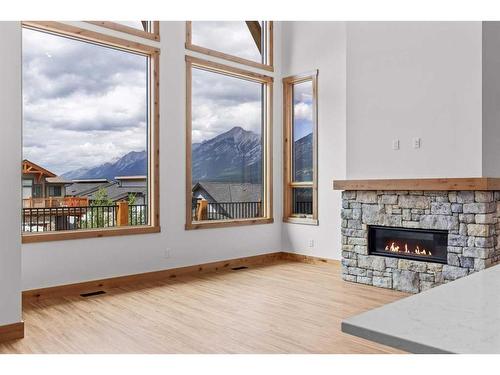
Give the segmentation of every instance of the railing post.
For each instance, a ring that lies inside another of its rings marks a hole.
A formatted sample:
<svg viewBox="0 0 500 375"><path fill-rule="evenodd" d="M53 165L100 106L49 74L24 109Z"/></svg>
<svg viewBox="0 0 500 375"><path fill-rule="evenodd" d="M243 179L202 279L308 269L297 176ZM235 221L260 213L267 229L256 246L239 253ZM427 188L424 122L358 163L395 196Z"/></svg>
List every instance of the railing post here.
<svg viewBox="0 0 500 375"><path fill-rule="evenodd" d="M207 215L208 201L204 199L200 199L202 200L198 200L197 205L196 216L196 220L198 221L205 220L207 219Z"/></svg>
<svg viewBox="0 0 500 375"><path fill-rule="evenodd" d="M120 201L118 202L117 203L117 226L128 226L129 224L129 205L127 201Z"/></svg>

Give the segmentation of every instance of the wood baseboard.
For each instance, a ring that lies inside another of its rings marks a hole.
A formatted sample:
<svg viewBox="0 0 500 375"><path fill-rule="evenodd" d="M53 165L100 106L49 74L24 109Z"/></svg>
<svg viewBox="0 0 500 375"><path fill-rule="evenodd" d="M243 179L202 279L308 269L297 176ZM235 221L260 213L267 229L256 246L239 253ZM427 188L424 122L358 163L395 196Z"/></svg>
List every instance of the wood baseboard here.
<svg viewBox="0 0 500 375"><path fill-rule="evenodd" d="M23 291L23 302L28 302L34 299L38 300L48 298L71 296L119 287L126 285L160 281L174 278L184 275L190 275L227 270L237 267L246 266L255 266L269 264L281 260L293 261L314 264L331 264L338 265L340 261L286 252L271 253L247 257L214 262L159 271L130 275L103 279L71 284L57 286Z"/></svg>
<svg viewBox="0 0 500 375"><path fill-rule="evenodd" d="M114 288L126 285L160 281L175 278L182 275L191 275L224 270L228 270L236 267L261 265L271 263L279 260L283 257L281 252L280 252L214 262L203 264L176 268L165 270L110 278L44 288L22 291L23 303L33 299L40 299L76 295Z"/></svg>
<svg viewBox="0 0 500 375"><path fill-rule="evenodd" d="M4 342L23 338L24 336L24 322L17 322L19 323L15 323L7 325L0 326L0 342Z"/></svg>
<svg viewBox="0 0 500 375"><path fill-rule="evenodd" d="M284 260L295 261L304 263L315 264L330 264L338 266L340 265L340 261L338 260L326 258L312 256L294 253L286 252L282 252L282 259Z"/></svg>

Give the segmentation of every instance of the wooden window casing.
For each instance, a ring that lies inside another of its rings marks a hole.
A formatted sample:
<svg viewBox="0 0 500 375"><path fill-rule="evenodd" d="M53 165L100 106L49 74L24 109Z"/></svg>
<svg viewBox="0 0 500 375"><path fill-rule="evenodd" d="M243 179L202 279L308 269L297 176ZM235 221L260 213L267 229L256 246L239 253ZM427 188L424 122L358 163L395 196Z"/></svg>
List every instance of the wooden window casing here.
<svg viewBox="0 0 500 375"><path fill-rule="evenodd" d="M150 22L151 26L151 31L140 30L133 27L118 23L119 22L105 21L84 21L89 23L112 30L121 32L140 37L149 39L151 40L160 41L159 21L144 21L146 22Z"/></svg>
<svg viewBox="0 0 500 375"><path fill-rule="evenodd" d="M192 43L192 21L186 21L186 39L185 48L189 50L210 56L253 67L269 71L274 71L273 40L273 21L264 21L264 35L265 41L264 46L264 57L263 62L254 61L219 51L202 46L196 45Z"/></svg>
<svg viewBox="0 0 500 375"><path fill-rule="evenodd" d="M212 228L273 223L272 208L272 108L273 78L268 76L221 64L205 60L190 56L186 56L186 195L186 221L185 228L188 230L193 229ZM243 79L262 84L264 88L263 99L263 116L262 139L263 149L262 153L263 161L262 175L263 191L263 217L246 219L214 220L198 221L194 221L192 215L192 95L192 69L200 69L215 73L221 74L236 78Z"/></svg>
<svg viewBox="0 0 500 375"><path fill-rule="evenodd" d="M283 136L284 166L283 175L284 179L283 184L284 189L283 194L284 199L283 204L283 222L302 224L318 225L318 189L317 185L318 173L318 152L317 148L318 134L317 104L318 100L318 70L314 72L283 78ZM312 84L312 131L313 135L312 140L312 181L295 181L293 177L293 141L294 119L294 85L310 81ZM294 189L301 189L299 188L312 189L312 214L308 215L302 215L294 213L292 202Z"/></svg>
<svg viewBox="0 0 500 375"><path fill-rule="evenodd" d="M22 233L22 243L32 243L50 241L105 237L123 235L154 233L160 232L159 195L159 63L160 49L133 41L119 38L63 23L52 21L22 21L23 27L39 31L51 33L55 35L68 37L85 42L89 42L129 52L140 54L148 58L149 71L148 76L148 95L149 99L148 118L149 125L148 134L148 175L149 179L148 188L149 206L148 213L148 225L115 227L108 228L86 229L32 233Z"/></svg>

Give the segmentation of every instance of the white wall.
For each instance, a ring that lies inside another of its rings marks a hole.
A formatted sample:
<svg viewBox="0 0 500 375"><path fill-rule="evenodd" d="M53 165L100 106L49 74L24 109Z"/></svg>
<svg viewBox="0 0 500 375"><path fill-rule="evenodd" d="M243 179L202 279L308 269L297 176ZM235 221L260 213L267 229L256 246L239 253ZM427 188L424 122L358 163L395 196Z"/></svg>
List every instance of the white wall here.
<svg viewBox="0 0 500 375"><path fill-rule="evenodd" d="M482 175L481 91L482 75L481 55L482 39L481 22L348 22L347 30L347 178L473 177ZM412 137L421 137L421 149L412 149ZM392 151L392 139L400 139L400 151Z"/></svg>
<svg viewBox="0 0 500 375"><path fill-rule="evenodd" d="M340 211L341 205L340 192L332 190L332 180L345 178L346 168L346 108L345 84L346 70L345 22L283 22L282 27L282 75L287 76L307 72L318 69L318 199L319 207L318 212L319 226L304 225L287 223L283 224L283 250L294 251L299 253L329 258L340 258ZM314 241L314 246L310 247L310 240Z"/></svg>
<svg viewBox="0 0 500 375"><path fill-rule="evenodd" d="M483 132L482 136L483 146L483 176L496 177L500 177L500 73L500 22L496 21L494 22L483 22L483 42L482 59L483 75L482 80L483 88L482 102L483 108Z"/></svg>
<svg viewBox="0 0 500 375"><path fill-rule="evenodd" d="M281 152L279 147L275 148L273 156L274 182L274 214L276 219L274 224L215 229L184 231L185 203L185 69L184 51L185 33L184 22L161 22L161 64L160 68L161 107L160 152L161 206L160 210L162 233L154 234L28 244L22 246L23 263L22 286L24 290L62 284L158 270L272 252L281 250L281 176L280 172ZM274 136L277 144L281 144L281 113L279 104L275 108L275 118ZM280 104L280 83L278 79L275 102ZM165 249L170 249L170 258L164 258ZM276 25L276 36L279 41L280 27ZM16 140L20 147L20 137Z"/></svg>
<svg viewBox="0 0 500 375"><path fill-rule="evenodd" d="M0 182L0 191L4 197L2 211L0 218L0 326L21 321L21 245L20 241L21 211L21 190L20 186L21 176L21 124L22 110L21 81L21 33L20 24L15 22L0 22L0 43L3 51L0 60L0 110L2 125L0 139L0 155L2 175Z"/></svg>

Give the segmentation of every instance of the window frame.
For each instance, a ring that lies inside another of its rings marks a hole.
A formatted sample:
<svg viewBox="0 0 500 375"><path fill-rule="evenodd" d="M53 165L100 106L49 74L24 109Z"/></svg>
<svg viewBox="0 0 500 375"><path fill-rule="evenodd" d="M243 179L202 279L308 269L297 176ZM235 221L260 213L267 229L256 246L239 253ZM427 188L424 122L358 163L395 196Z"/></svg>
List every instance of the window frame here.
<svg viewBox="0 0 500 375"><path fill-rule="evenodd" d="M186 37L185 48L188 50L200 53L233 62L269 71L274 73L274 68L273 37L274 39L273 21L265 21L267 32L269 36L268 44L266 43L266 54L267 64L261 63L247 59L219 51L201 46L192 43L192 21L186 21Z"/></svg>
<svg viewBox="0 0 500 375"><path fill-rule="evenodd" d="M318 216L318 143L318 78L319 70L297 75L286 77L282 79L283 87L283 176L283 221L289 223L315 225L319 225ZM311 182L295 182L293 178L293 151L292 147L293 143L293 88L295 84L312 81L312 90L313 96L312 100L313 126L313 177ZM302 217L293 213L292 204L293 188L311 188L313 200L312 204L313 214L308 217Z"/></svg>
<svg viewBox="0 0 500 375"><path fill-rule="evenodd" d="M149 32L137 29L133 27L121 24L117 22L109 21L84 21L87 23L91 24L112 30L117 31L136 36L156 41L160 41L159 21L147 21L152 23L152 31Z"/></svg>
<svg viewBox="0 0 500 375"><path fill-rule="evenodd" d="M186 189L185 193L186 201L186 219L185 230L227 227L249 225L273 223L273 198L272 193L273 189L272 172L272 123L273 105L272 101L273 95L273 77L210 61L187 55L185 56L186 66ZM263 216L259 218L204 221L193 221L192 214L192 107L192 68L201 69L235 78L244 79L265 85L264 108L263 118L264 124L262 133L263 141L263 205L264 209Z"/></svg>
<svg viewBox="0 0 500 375"><path fill-rule="evenodd" d="M149 77L148 98L149 106L148 111L149 127L147 136L148 164L148 194L149 198L148 207L148 225L73 230L33 233L21 233L22 243L36 243L50 241L67 240L116 236L137 234L156 233L161 231L160 222L159 199L159 90L159 77L160 49L153 46L100 33L90 30L55 21L22 21L22 27L38 31L51 33L57 36L69 37L78 40L129 52L141 54L149 58Z"/></svg>

